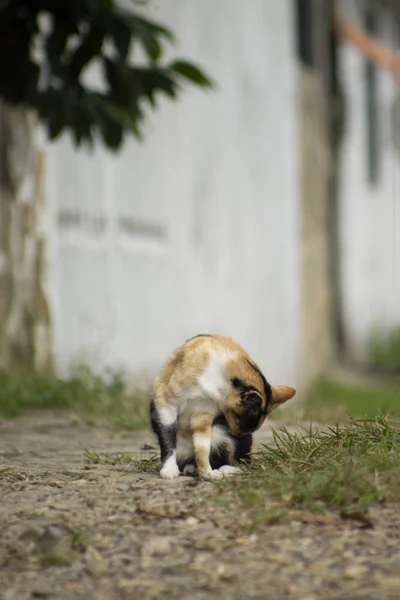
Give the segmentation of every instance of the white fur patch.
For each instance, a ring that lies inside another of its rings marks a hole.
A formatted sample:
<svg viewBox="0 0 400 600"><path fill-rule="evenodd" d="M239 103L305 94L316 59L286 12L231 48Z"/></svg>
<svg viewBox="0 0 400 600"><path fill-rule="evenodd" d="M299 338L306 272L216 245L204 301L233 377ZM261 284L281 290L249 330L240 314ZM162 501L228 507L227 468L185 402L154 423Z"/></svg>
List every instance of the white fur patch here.
<svg viewBox="0 0 400 600"><path fill-rule="evenodd" d="M210 353L209 360L202 374L198 380L198 385L201 389L203 394L215 400L218 404L222 403L230 386L230 379L227 373L226 368L228 362L237 357L237 352L229 350L215 350Z"/></svg>
<svg viewBox="0 0 400 600"><path fill-rule="evenodd" d="M235 450L235 446L234 442L230 436L229 436L224 428L217 425L212 427L211 442L211 449L217 449L224 445L228 446L227 447L229 457L232 461L234 454Z"/></svg>
<svg viewBox="0 0 400 600"><path fill-rule="evenodd" d="M193 436L193 442L194 448L200 448L209 451L211 450L211 436L209 436L202 434L194 433Z"/></svg>
<svg viewBox="0 0 400 600"><path fill-rule="evenodd" d="M227 373L226 367L229 361L236 358L238 352L224 349L211 351L209 359L203 371L199 377L196 384L184 390L181 394L179 400L179 404L189 400L194 400L198 401L202 399L212 400L220 407L222 408L223 402L230 387L230 379Z"/></svg>
<svg viewBox="0 0 400 600"><path fill-rule="evenodd" d="M160 477L167 479L172 479L178 477L180 473L177 463L175 453L169 457L164 464L160 472Z"/></svg>
<svg viewBox="0 0 400 600"><path fill-rule="evenodd" d="M219 470L213 469L215 470L210 470L209 472L201 474L201 478L209 480L213 480L220 479L224 476Z"/></svg>
<svg viewBox="0 0 400 600"><path fill-rule="evenodd" d="M171 405L169 406L162 406L157 409L160 421L163 426L168 427L172 425L176 422L177 416L177 410L176 406Z"/></svg>

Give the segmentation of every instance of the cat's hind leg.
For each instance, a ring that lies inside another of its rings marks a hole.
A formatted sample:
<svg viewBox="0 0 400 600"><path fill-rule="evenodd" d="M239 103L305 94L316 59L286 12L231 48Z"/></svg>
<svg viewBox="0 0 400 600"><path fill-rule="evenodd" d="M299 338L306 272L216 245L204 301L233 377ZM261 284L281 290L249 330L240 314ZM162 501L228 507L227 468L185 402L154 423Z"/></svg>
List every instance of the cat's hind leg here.
<svg viewBox="0 0 400 600"><path fill-rule="evenodd" d="M237 438L236 442L236 446L234 459L236 463L240 463L250 465L251 461L251 453L253 441L253 437L251 433L240 438Z"/></svg>
<svg viewBox="0 0 400 600"><path fill-rule="evenodd" d="M194 476L198 475L198 471L196 465L192 463L187 463L183 469L183 475L188 476Z"/></svg>
<svg viewBox="0 0 400 600"><path fill-rule="evenodd" d="M190 421L190 429L192 435L195 459L199 476L206 479L216 479L220 478L224 475L216 469L213 470L210 464L210 458L213 416L207 413L199 413L191 416Z"/></svg>
<svg viewBox="0 0 400 600"><path fill-rule="evenodd" d="M162 467L160 471L160 476L166 479L170 479L178 477L180 473L176 458L176 453L177 411L175 406L157 406L157 401L152 399L150 405L150 419L153 430L157 437L160 448Z"/></svg>
<svg viewBox="0 0 400 600"><path fill-rule="evenodd" d="M240 438L236 438L235 443L234 463L250 464L251 460L252 436L253 435L249 434ZM243 470L237 466L230 464L223 464L219 469L223 476L227 476L236 474L241 472Z"/></svg>

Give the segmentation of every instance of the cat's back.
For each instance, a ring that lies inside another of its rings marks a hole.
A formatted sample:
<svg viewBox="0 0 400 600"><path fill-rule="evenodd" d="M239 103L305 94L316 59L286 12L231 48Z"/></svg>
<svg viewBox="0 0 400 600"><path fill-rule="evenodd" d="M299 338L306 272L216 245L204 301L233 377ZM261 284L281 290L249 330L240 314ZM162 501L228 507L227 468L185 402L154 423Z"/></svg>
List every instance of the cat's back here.
<svg viewBox="0 0 400 600"><path fill-rule="evenodd" d="M158 395L164 396L166 400L170 397L175 397L182 389L198 385L202 381L205 386L209 383L215 386L222 386L228 363L242 357L248 357L241 346L232 338L214 334L201 334L189 339L182 345L173 351L162 368L156 382L156 390Z"/></svg>

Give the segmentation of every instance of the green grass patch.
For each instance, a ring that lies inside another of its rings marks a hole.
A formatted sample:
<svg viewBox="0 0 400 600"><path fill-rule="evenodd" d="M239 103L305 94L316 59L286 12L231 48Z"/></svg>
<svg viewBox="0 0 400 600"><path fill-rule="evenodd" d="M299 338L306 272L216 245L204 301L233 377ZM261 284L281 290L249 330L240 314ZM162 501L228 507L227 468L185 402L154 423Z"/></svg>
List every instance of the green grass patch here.
<svg viewBox="0 0 400 600"><path fill-rule="evenodd" d="M333 380L326 377L320 377L315 383L301 402L294 402L285 409L278 410L273 413L274 418L284 419L289 421L294 419L303 420L310 420L321 423L328 422L348 422L350 417L357 418L373 418L382 413L395 415L400 413L400 387L389 384L377 384L371 385L351 384Z"/></svg>
<svg viewBox="0 0 400 600"><path fill-rule="evenodd" d="M377 332L371 336L369 347L369 367L375 371L392 375L400 375L400 329L398 328L391 331L385 339Z"/></svg>
<svg viewBox="0 0 400 600"><path fill-rule="evenodd" d="M158 474L161 468L161 461L159 455L156 454L148 458L144 458L134 461L135 467L141 472L148 472Z"/></svg>
<svg viewBox="0 0 400 600"><path fill-rule="evenodd" d="M111 453L99 453L94 450L84 448L84 457L86 462L90 464L117 465L124 465L132 463L132 455L128 453L122 452L124 453L109 454Z"/></svg>
<svg viewBox="0 0 400 600"><path fill-rule="evenodd" d="M128 385L123 373L112 371L107 371L101 374L94 373L89 367L80 367L74 369L68 377L60 378L53 374L34 371L26 371L15 374L5 370L0 370L0 416L11 418L34 409L64 409L75 413L84 418L89 422L97 423L101 422L130 429L136 429L148 427L148 391L139 389L131 390Z"/></svg>
<svg viewBox="0 0 400 600"><path fill-rule="evenodd" d="M343 426L330 427L325 431L310 430L292 434L285 428L275 431L273 444L263 446L255 456L253 464L243 475L217 482L218 501L227 499L246 509L252 526L265 522L277 521L290 510L300 509L313 512L335 510L346 516L362 514L374 501L400 501L400 420L381 415L373 419L354 420Z"/></svg>

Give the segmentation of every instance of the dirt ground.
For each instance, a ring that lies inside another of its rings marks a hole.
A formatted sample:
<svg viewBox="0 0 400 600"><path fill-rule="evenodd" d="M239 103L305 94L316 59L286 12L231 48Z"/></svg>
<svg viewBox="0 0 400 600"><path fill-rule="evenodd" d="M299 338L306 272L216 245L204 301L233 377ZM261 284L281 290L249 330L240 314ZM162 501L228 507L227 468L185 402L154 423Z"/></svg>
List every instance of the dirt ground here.
<svg viewBox="0 0 400 600"><path fill-rule="evenodd" d="M92 448L101 453L130 452L138 459L154 455L154 440L149 432L113 431L103 427L92 427L66 416L38 414L34 416L0 422L0 596L1 600L22 600L33 598L80 600L217 599L222 600L339 599L400 600L400 507L378 507L372 510L373 527L364 528L335 516L295 515L289 524L262 526L250 535L242 530L246 514L238 514L232 507L216 505L207 496L213 483L186 477L168 481L131 465L98 465L85 463L84 448ZM257 443L270 438L271 432L266 426L257 436Z"/></svg>

